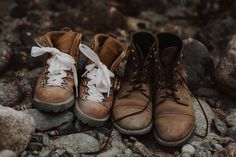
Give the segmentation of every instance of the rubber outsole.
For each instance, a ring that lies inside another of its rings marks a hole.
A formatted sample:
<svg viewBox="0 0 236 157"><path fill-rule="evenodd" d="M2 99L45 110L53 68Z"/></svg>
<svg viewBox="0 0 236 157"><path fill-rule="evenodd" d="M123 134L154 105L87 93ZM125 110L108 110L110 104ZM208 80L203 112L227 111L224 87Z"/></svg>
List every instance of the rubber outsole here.
<svg viewBox="0 0 236 157"><path fill-rule="evenodd" d="M95 118L91 117L80 110L79 106L77 105L77 101L74 108L74 112L76 116L78 119L78 120L82 121L82 123L90 125L88 126L96 127L100 127L106 124L107 120L109 119L110 115L107 116L107 117L100 119Z"/></svg>
<svg viewBox="0 0 236 157"><path fill-rule="evenodd" d="M66 101L65 102L57 103L47 103L43 101L39 100L35 97L34 98L34 107L42 111L49 112L62 112L66 110L67 110L73 106L75 101L74 98L75 97L72 97Z"/></svg>
<svg viewBox="0 0 236 157"><path fill-rule="evenodd" d="M196 127L194 125L192 129L186 137L178 141L173 142L162 140L164 139L159 138L155 131L153 130L154 137L156 138L158 144L162 145L163 146L174 147L182 145L188 142L188 141L193 135Z"/></svg>
<svg viewBox="0 0 236 157"><path fill-rule="evenodd" d="M121 127L116 123L113 124L116 129L121 133L125 135L143 135L149 132L152 128L153 123L151 122L147 127L142 129L136 130L131 130L125 129Z"/></svg>

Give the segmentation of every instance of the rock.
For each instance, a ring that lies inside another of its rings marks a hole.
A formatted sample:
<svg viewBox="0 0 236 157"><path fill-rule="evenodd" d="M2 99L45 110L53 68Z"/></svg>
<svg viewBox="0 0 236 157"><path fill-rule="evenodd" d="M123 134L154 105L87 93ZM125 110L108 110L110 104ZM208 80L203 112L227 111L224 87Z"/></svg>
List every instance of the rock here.
<svg viewBox="0 0 236 157"><path fill-rule="evenodd" d="M219 139L219 144L220 144L224 146L225 146L229 144L234 142L234 140L232 138L228 137L224 137Z"/></svg>
<svg viewBox="0 0 236 157"><path fill-rule="evenodd" d="M19 104L14 107L14 109L19 110L24 110L32 108L33 104L32 101L32 97L26 97L26 98L22 100Z"/></svg>
<svg viewBox="0 0 236 157"><path fill-rule="evenodd" d="M73 121L73 113L72 113L68 111L60 113L48 113L42 112L36 109L30 109L26 111L35 119L36 123L37 124L36 129L40 131L45 131L53 129L58 127L67 122L69 122Z"/></svg>
<svg viewBox="0 0 236 157"><path fill-rule="evenodd" d="M26 149L30 151L41 151L43 147L44 146L40 143L34 142L30 142L27 147Z"/></svg>
<svg viewBox="0 0 236 157"><path fill-rule="evenodd" d="M97 152L100 150L100 146L98 140L93 137L83 133L75 133L77 134L72 134L64 136L62 136L54 140L50 140L50 143L53 145L65 148L70 148L74 153L72 154L77 155L81 153L92 153Z"/></svg>
<svg viewBox="0 0 236 157"><path fill-rule="evenodd" d="M224 92L230 95L235 96L236 96L236 77L235 73L236 69L236 63L235 65L236 59L236 36L235 34L229 43L227 49L220 60L218 65L216 67L215 77L218 87Z"/></svg>
<svg viewBox="0 0 236 157"><path fill-rule="evenodd" d="M225 148L214 153L213 156L214 157L235 157L236 153L236 143L232 143Z"/></svg>
<svg viewBox="0 0 236 157"><path fill-rule="evenodd" d="M184 153L191 155L193 155L195 153L195 149L192 145L188 144L187 144L183 146L181 150L181 151L184 155Z"/></svg>
<svg viewBox="0 0 236 157"><path fill-rule="evenodd" d="M122 143L122 139L118 131L114 130L113 130L111 134L111 145L112 147L108 150L104 152L99 154L99 155L96 156L98 157L115 157L116 155L123 154L126 149L125 145Z"/></svg>
<svg viewBox="0 0 236 157"><path fill-rule="evenodd" d="M48 146L50 144L50 140L48 134L44 134L42 137L42 141L43 145Z"/></svg>
<svg viewBox="0 0 236 157"><path fill-rule="evenodd" d="M209 97L207 98L218 97L220 95L218 91L216 89L212 88L209 88L201 87L196 91L193 93L200 97Z"/></svg>
<svg viewBox="0 0 236 157"><path fill-rule="evenodd" d="M204 116L203 112L200 107L199 104L196 99L193 99L193 103L195 111L196 127L195 133L199 135L204 135L206 132L207 126L206 121L206 117L208 121L209 126L208 124L208 132L210 132L210 128L212 121L215 117L215 115L213 111L211 109L209 105L205 102L201 100L199 100L203 108L205 113L206 113L207 117Z"/></svg>
<svg viewBox="0 0 236 157"><path fill-rule="evenodd" d="M38 156L41 157L51 157L53 152L52 148L48 147L44 147L39 153Z"/></svg>
<svg viewBox="0 0 236 157"><path fill-rule="evenodd" d="M214 126L219 133L224 136L225 136L227 132L227 128L226 124L217 118L216 118L212 120L214 121L213 122Z"/></svg>
<svg viewBox="0 0 236 157"><path fill-rule="evenodd" d="M34 133L36 125L34 120L30 115L26 114L23 112L17 111L8 107L6 107L0 106L0 136L0 150L7 149L15 151L18 154L26 148L31 138L31 135Z"/></svg>
<svg viewBox="0 0 236 157"><path fill-rule="evenodd" d="M131 148L133 152L139 154L144 157L148 157L152 156L152 153L147 149L145 145L140 142L134 142L133 147Z"/></svg>
<svg viewBox="0 0 236 157"><path fill-rule="evenodd" d="M4 150L0 151L0 157L17 157L16 153L10 150Z"/></svg>
<svg viewBox="0 0 236 157"><path fill-rule="evenodd" d="M228 136L235 140L236 142L236 126L232 126L234 127L229 128L227 132Z"/></svg>
<svg viewBox="0 0 236 157"><path fill-rule="evenodd" d="M226 117L226 121L227 125L232 126L236 126L236 111L235 111L231 113Z"/></svg>
<svg viewBox="0 0 236 157"><path fill-rule="evenodd" d="M62 124L58 129L59 134L62 135L67 134L74 133L76 130L73 123L71 122L67 122L63 124Z"/></svg>
<svg viewBox="0 0 236 157"><path fill-rule="evenodd" d="M196 150L194 156L195 157L210 157L211 156L211 152L210 151L200 147L196 148Z"/></svg>
<svg viewBox="0 0 236 157"><path fill-rule="evenodd" d="M11 57L13 53L11 51L9 47L5 42L1 41L0 42L0 72L1 72L5 71L7 66L9 63Z"/></svg>
<svg viewBox="0 0 236 157"><path fill-rule="evenodd" d="M212 147L214 149L217 151L221 150L222 148L223 150L223 146L219 144L213 144Z"/></svg>
<svg viewBox="0 0 236 157"><path fill-rule="evenodd" d="M182 156L180 157L190 157L192 156L186 153L184 153L180 155Z"/></svg>
<svg viewBox="0 0 236 157"><path fill-rule="evenodd" d="M207 48L201 42L191 38L184 40L183 57L186 67L188 77L188 81L190 85L191 88L196 90L197 89L203 86L210 87L208 86L212 84L211 76L212 77L214 73L213 74L214 69L213 62L211 58ZM207 94L210 92L208 91L207 91L208 93ZM205 93L206 91L206 90L204 91Z"/></svg>
<svg viewBox="0 0 236 157"><path fill-rule="evenodd" d="M8 82L4 80L6 78L1 78L0 81L0 105L11 107L17 106L15 105L20 101L21 97L21 95L19 91L18 90L17 86L12 83Z"/></svg>

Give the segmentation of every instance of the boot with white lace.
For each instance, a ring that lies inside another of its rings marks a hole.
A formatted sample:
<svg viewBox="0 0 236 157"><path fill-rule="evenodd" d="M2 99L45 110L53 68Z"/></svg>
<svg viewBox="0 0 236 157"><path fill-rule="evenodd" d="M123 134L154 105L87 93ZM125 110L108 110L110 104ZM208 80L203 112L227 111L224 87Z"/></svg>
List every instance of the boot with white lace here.
<svg viewBox="0 0 236 157"><path fill-rule="evenodd" d="M38 47L34 46L31 50L31 56L36 57L48 53L48 58L46 63L37 81L35 90L34 99L34 106L39 109L45 111L49 111L58 112L63 111L69 108L74 104L75 100L75 96L73 88L75 87L76 91L76 95L78 96L78 92L77 88L78 84L77 73L76 65L77 67L78 50L81 39L83 34L75 32L68 28L64 28L60 31L56 31L48 32L37 41Z"/></svg>
<svg viewBox="0 0 236 157"><path fill-rule="evenodd" d="M88 46L82 44L79 46L80 50L88 59L86 67L85 66L86 71L80 80L80 84L79 97L76 102L75 109L75 114L79 120L91 126L100 126L104 124L108 120L110 115L110 111L112 107L114 90L117 88L116 85L117 78L116 75L120 63L124 61L126 57L126 52L123 51L123 47L121 43L115 38L111 36L103 34L97 34L94 38L91 50Z"/></svg>

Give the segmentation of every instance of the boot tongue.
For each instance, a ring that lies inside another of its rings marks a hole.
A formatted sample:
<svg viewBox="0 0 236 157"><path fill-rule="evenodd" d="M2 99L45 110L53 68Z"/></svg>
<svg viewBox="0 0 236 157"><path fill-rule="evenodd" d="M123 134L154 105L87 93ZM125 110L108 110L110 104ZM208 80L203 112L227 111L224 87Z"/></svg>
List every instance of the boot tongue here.
<svg viewBox="0 0 236 157"><path fill-rule="evenodd" d="M71 50L72 45L74 41L75 35L75 33L71 31L67 32L66 32L62 35L54 39L53 42L54 46L62 52L67 53L69 54Z"/></svg>
<svg viewBox="0 0 236 157"><path fill-rule="evenodd" d="M116 39L112 37L108 37L106 41L104 43L100 50L100 52L98 52L98 55L102 63L106 65L108 69L110 69L112 65L112 64L120 54L121 53L121 49L122 49L121 45Z"/></svg>
<svg viewBox="0 0 236 157"><path fill-rule="evenodd" d="M161 52L160 50L160 59L163 66L163 67L170 66L174 66L179 55L178 54L178 50L177 46L173 46L171 47L166 48Z"/></svg>

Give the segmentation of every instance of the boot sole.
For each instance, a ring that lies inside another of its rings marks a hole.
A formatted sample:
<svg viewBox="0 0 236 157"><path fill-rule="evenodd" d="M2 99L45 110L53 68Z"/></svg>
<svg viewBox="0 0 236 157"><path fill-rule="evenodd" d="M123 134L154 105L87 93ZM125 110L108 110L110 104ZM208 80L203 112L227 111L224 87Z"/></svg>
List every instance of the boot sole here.
<svg viewBox="0 0 236 157"><path fill-rule="evenodd" d="M147 127L142 129L136 130L131 130L125 129L121 127L116 123L114 123L114 127L121 133L125 135L143 135L147 133L152 129L152 123L153 125L152 121Z"/></svg>
<svg viewBox="0 0 236 157"><path fill-rule="evenodd" d="M107 117L99 119L95 118L92 117L88 115L81 111L77 104L77 102L74 108L74 112L76 116L78 119L79 120L83 122L81 123L87 124L92 127L100 127L104 125L107 121L109 119L110 115L107 116Z"/></svg>
<svg viewBox="0 0 236 157"><path fill-rule="evenodd" d="M159 138L155 131L153 130L154 137L156 138L157 142L158 143L163 146L166 146L173 147L182 145L188 142L188 141L193 135L195 130L195 126L194 125L192 129L186 137L178 141L173 142L162 140L164 139Z"/></svg>
<svg viewBox="0 0 236 157"><path fill-rule="evenodd" d="M34 107L40 110L47 112L62 112L69 109L70 108L74 105L74 97L72 97L66 101L65 102L57 103L51 103L45 102L40 100L35 97L34 98Z"/></svg>

